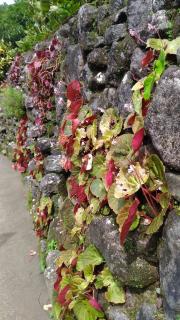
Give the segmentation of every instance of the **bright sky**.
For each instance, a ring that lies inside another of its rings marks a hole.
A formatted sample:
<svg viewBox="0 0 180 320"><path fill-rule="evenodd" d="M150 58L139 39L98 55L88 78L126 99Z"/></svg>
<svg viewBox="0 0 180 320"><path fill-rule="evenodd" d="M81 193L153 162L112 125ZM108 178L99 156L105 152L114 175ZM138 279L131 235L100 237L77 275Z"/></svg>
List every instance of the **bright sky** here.
<svg viewBox="0 0 180 320"><path fill-rule="evenodd" d="M4 3L11 4L12 4L16 1L14 0L0 0L0 5Z"/></svg>

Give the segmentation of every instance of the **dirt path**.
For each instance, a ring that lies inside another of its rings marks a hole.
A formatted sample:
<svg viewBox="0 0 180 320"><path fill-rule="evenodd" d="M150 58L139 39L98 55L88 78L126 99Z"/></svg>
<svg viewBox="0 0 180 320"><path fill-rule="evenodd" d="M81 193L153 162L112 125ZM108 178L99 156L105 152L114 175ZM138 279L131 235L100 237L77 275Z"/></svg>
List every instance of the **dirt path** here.
<svg viewBox="0 0 180 320"><path fill-rule="evenodd" d="M25 201L25 191L19 175L11 167L11 163L4 157L0 155L0 320L45 320L49 319L45 311L43 311L43 305L48 302L47 293L43 277L40 273L39 268L38 256L29 256L30 249L37 251L37 244L32 229L32 225L31 218L27 211Z"/></svg>

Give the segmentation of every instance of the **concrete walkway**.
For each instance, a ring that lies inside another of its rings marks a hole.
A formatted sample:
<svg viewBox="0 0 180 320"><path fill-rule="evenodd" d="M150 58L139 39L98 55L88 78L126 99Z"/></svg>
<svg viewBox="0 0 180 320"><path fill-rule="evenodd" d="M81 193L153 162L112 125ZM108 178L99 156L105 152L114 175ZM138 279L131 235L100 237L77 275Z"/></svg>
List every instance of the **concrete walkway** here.
<svg viewBox="0 0 180 320"><path fill-rule="evenodd" d="M48 315L43 309L43 305L48 303L47 292L42 274L40 274L39 267L38 256L29 256L30 250L34 250L37 251L37 244L32 229L32 222L26 208L24 188L19 175L11 167L11 163L4 157L0 155L0 320L45 320L49 319Z"/></svg>

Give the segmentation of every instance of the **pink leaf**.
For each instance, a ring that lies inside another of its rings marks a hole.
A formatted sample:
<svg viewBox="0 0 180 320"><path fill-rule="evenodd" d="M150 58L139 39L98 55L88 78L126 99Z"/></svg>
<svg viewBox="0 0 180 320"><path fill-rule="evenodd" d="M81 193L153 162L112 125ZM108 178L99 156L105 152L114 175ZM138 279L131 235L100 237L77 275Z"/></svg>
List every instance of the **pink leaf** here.
<svg viewBox="0 0 180 320"><path fill-rule="evenodd" d="M108 170L105 176L105 178L106 184L108 188L113 184L116 171L115 165L113 160L110 160L108 164Z"/></svg>
<svg viewBox="0 0 180 320"><path fill-rule="evenodd" d="M66 299L66 295L69 290L70 290L70 286L68 285L67 285L59 292L57 300L62 306L65 306L68 302Z"/></svg>
<svg viewBox="0 0 180 320"><path fill-rule="evenodd" d="M138 151L142 144L144 136L144 128L141 128L140 130L135 133L133 138L132 141L132 148L134 151L134 152Z"/></svg>
<svg viewBox="0 0 180 320"><path fill-rule="evenodd" d="M129 213L128 217L124 223L122 227L122 229L120 235L120 241L122 245L123 245L130 228L135 218L138 206L139 206L140 202L138 198L137 199L136 197L134 201L129 209Z"/></svg>
<svg viewBox="0 0 180 320"><path fill-rule="evenodd" d="M99 311L102 311L102 309L100 305L94 297L90 296L88 300L89 300L89 302L93 308L94 308Z"/></svg>

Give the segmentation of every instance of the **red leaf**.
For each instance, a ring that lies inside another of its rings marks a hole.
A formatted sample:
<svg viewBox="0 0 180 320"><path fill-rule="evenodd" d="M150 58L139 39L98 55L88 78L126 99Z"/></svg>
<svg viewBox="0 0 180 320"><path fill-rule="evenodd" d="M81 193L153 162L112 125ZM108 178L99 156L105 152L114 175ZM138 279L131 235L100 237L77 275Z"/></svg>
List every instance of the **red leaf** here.
<svg viewBox="0 0 180 320"><path fill-rule="evenodd" d="M93 115L89 117L88 117L83 121L82 126L85 126L83 125L87 126L93 123L93 121L97 118L95 117L97 116Z"/></svg>
<svg viewBox="0 0 180 320"><path fill-rule="evenodd" d="M72 267L76 267L78 259L76 258L74 258L71 263L71 265Z"/></svg>
<svg viewBox="0 0 180 320"><path fill-rule="evenodd" d="M79 121L76 117L76 119L73 119L72 122L72 133L75 134L78 126L79 125Z"/></svg>
<svg viewBox="0 0 180 320"><path fill-rule="evenodd" d="M70 302L66 300L66 295L69 290L70 290L70 286L68 285L66 285L59 293L57 299L58 302L63 306L67 305L67 304Z"/></svg>
<svg viewBox="0 0 180 320"><path fill-rule="evenodd" d="M138 151L142 144L144 136L144 128L141 128L140 130L135 133L133 138L132 141L132 147L134 151L134 152Z"/></svg>
<svg viewBox="0 0 180 320"><path fill-rule="evenodd" d="M136 114L133 114L128 120L128 125L132 126L135 120Z"/></svg>
<svg viewBox="0 0 180 320"><path fill-rule="evenodd" d="M70 195L71 197L76 199L79 204L80 204L87 201L87 197L85 193L84 186L80 186L76 181L75 178L71 178L70 183L71 188L70 191Z"/></svg>
<svg viewBox="0 0 180 320"><path fill-rule="evenodd" d="M72 101L73 102L81 99L81 89L80 82L76 80L73 80L67 87L67 96L68 100Z"/></svg>
<svg viewBox="0 0 180 320"><path fill-rule="evenodd" d="M68 116L71 117L71 119L76 118L77 118L78 113L83 103L83 101L80 97L80 99L78 99L74 101L71 102L70 108L71 114Z"/></svg>
<svg viewBox="0 0 180 320"><path fill-rule="evenodd" d="M54 284L54 290L58 293L59 292L59 288L60 282L62 278L59 274L58 277L55 283Z"/></svg>
<svg viewBox="0 0 180 320"><path fill-rule="evenodd" d="M114 165L114 160L110 160L108 164L108 170L105 176L105 178L106 184L108 188L113 184L116 171L115 164Z"/></svg>
<svg viewBox="0 0 180 320"><path fill-rule="evenodd" d="M141 62L141 66L144 67L148 66L150 63L151 62L152 62L154 58L154 54L152 49L151 49L147 51L143 58Z"/></svg>
<svg viewBox="0 0 180 320"><path fill-rule="evenodd" d="M120 235L120 241L122 245L123 245L130 228L133 222L136 215L137 209L140 203L139 199L137 198L136 197L133 203L129 209L129 213L128 217L124 223L122 227L122 229Z"/></svg>
<svg viewBox="0 0 180 320"><path fill-rule="evenodd" d="M80 207L80 206L77 202L77 205L76 203L73 210L74 212L74 214L76 214L78 210Z"/></svg>
<svg viewBox="0 0 180 320"><path fill-rule="evenodd" d="M98 302L94 297L90 296L88 299L91 306L97 310L100 311L102 311L102 308Z"/></svg>
<svg viewBox="0 0 180 320"><path fill-rule="evenodd" d="M71 170L72 168L72 163L70 159L67 159L64 164L64 169L66 172Z"/></svg>

